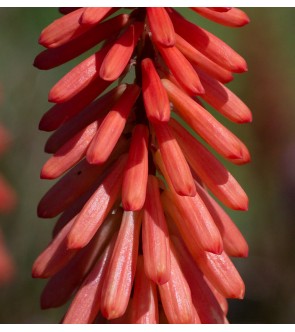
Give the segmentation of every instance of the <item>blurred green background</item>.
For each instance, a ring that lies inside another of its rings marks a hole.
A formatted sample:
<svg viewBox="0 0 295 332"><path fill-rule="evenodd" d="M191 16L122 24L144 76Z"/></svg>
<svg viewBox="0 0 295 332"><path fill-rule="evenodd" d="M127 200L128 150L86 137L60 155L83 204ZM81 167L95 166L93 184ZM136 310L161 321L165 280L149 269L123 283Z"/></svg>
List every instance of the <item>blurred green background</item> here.
<svg viewBox="0 0 295 332"><path fill-rule="evenodd" d="M252 20L249 25L240 29L233 29L213 24L187 10L182 9L190 18L221 38L241 54L247 61L249 69L248 73L236 76L230 87L252 110L254 120L252 124L234 125L223 119L221 120L246 143L252 154L252 163L242 167L227 165L249 195L250 207L248 213L228 211L250 244L250 253L248 259L238 259L234 261L246 284L246 293L244 301L231 301L228 318L231 323L295 323L295 317L295 114L295 25L295 8L243 8ZM0 8L0 80L5 100L0 107L0 120L11 133L13 140L10 148L0 160L0 168L17 193L18 203L14 211L8 215L1 216L0 226L5 234L5 240L15 262L16 270L14 279L8 284L0 287L0 323L58 323L63 315L65 308L42 311L39 307L39 298L46 281L31 279L31 266L37 256L49 242L54 221L37 219L35 206L52 183L38 178L41 168L48 157L42 150L49 134L38 131L38 124L41 117L50 106L47 100L48 91L54 84L74 63L46 72L39 71L32 66L34 58L43 48L37 44L40 31L59 15L57 8Z"/></svg>

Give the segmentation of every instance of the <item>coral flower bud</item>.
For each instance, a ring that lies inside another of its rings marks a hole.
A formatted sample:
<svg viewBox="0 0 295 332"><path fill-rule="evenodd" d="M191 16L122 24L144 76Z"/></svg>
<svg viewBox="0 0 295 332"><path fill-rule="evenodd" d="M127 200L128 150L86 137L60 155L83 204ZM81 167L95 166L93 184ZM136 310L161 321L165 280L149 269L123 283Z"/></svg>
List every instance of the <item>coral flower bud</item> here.
<svg viewBox="0 0 295 332"><path fill-rule="evenodd" d="M130 210L135 211L140 210L143 206L145 201L146 195L146 191L148 175L148 138L149 132L147 126L138 124L134 129L127 161L125 169L123 178L122 191L122 205L125 210Z"/></svg>
<svg viewBox="0 0 295 332"><path fill-rule="evenodd" d="M202 98L219 112L232 121L238 123L246 123L252 121L252 116L251 112L247 106L230 90L218 81L211 77L205 73L198 69L197 70L198 74L205 89L205 92L202 96Z"/></svg>
<svg viewBox="0 0 295 332"><path fill-rule="evenodd" d="M97 185L101 180L100 176L112 163L120 154L124 152L126 147L123 147L123 151L119 145L117 149L107 163L99 166L90 165L85 159L80 162L74 167L63 177L57 182L54 185L43 197L39 203L37 211L39 217L48 218L54 217L69 207L78 198L86 192L93 186Z"/></svg>
<svg viewBox="0 0 295 332"><path fill-rule="evenodd" d="M99 70L101 65L104 58L111 46L108 44L100 50L83 61L75 67L59 80L52 88L49 93L48 101L57 103L61 103L65 102L69 100L76 95L85 88L88 87L91 82L99 76ZM109 85L107 82L100 82L105 85L104 89Z"/></svg>
<svg viewBox="0 0 295 332"><path fill-rule="evenodd" d="M203 94L205 91L196 72L191 64L179 50L176 46L166 48L159 45L157 46L163 58L170 70L173 74L179 83L188 94L192 96L199 95Z"/></svg>
<svg viewBox="0 0 295 332"><path fill-rule="evenodd" d="M95 26L73 40L68 41L67 43L55 48L50 48L43 51L35 58L34 62L34 66L39 69L46 70L51 69L58 66L63 64L69 61L90 49L94 46L102 41L111 37L120 31L128 21L129 15L125 14L121 14L104 22Z"/></svg>
<svg viewBox="0 0 295 332"><path fill-rule="evenodd" d="M85 108L89 109L88 108L95 104L99 104L100 98L93 103L89 106L88 106L96 97L102 93L106 86L108 86L107 82L103 81L99 78L95 78L88 86L66 102L56 104L51 108L47 111L41 119L39 125L40 130L48 131L52 131L58 128L63 124L80 112Z"/></svg>
<svg viewBox="0 0 295 332"><path fill-rule="evenodd" d="M234 298L243 299L245 291L245 286L243 281L241 277L231 261L225 252L223 252L219 255L207 252L198 252L197 254L198 248L189 248L195 260L204 274L212 284L224 297L229 298Z"/></svg>
<svg viewBox="0 0 295 332"><path fill-rule="evenodd" d="M96 259L98 252L95 248L101 249L100 245L97 242L95 237L88 246L82 250L79 251L70 261L67 265L53 276L49 280L42 293L41 300L41 308L44 309L57 307L62 305L67 302L73 293L76 289L82 282L84 278L88 273ZM57 292L56 290L60 290Z"/></svg>
<svg viewBox="0 0 295 332"><path fill-rule="evenodd" d="M64 324L88 324L93 322L98 314L100 309L101 295L102 287L112 254L115 243L117 237L117 233L115 233L112 239L105 249L103 253L91 271L85 279L81 287L76 294L63 320Z"/></svg>
<svg viewBox="0 0 295 332"><path fill-rule="evenodd" d="M93 25L98 23L104 19L106 17L112 14L116 9L114 11L113 7L87 7L82 14L80 19L80 23L83 25Z"/></svg>
<svg viewBox="0 0 295 332"><path fill-rule="evenodd" d="M73 218L59 233L52 241L48 246L35 261L33 267L32 273L33 277L44 278L50 277L56 273L68 263L77 252L77 250L69 250L67 246L67 238L69 231L73 225L75 218ZM116 214L109 214L109 215L98 231L96 235L96 239L98 243L97 250L100 251L103 249L110 239L113 233L118 229L119 225L119 220L121 220L122 214L121 210L118 210Z"/></svg>
<svg viewBox="0 0 295 332"><path fill-rule="evenodd" d="M54 153L65 144L69 140L80 131L96 120L100 123L108 112L122 95L125 90L127 86L123 84L116 87L93 102L87 106L87 107L71 118L53 133L46 142L45 149L46 152Z"/></svg>
<svg viewBox="0 0 295 332"><path fill-rule="evenodd" d="M172 47L175 43L175 35L173 25L167 12L164 7L147 7L146 9L149 26L152 33L152 37L155 42L159 43L165 47Z"/></svg>
<svg viewBox="0 0 295 332"><path fill-rule="evenodd" d="M133 324L159 324L158 304L157 291L156 286L146 275L144 269L144 256L139 255L137 259L137 265L135 278L134 283L134 289L132 305L131 322Z"/></svg>
<svg viewBox="0 0 295 332"><path fill-rule="evenodd" d="M226 12L222 12L214 11L209 8L199 7L192 7L191 9L193 10L204 17L210 20L223 25L231 27L241 27L249 23L250 21L249 17L241 10L237 8L232 8Z"/></svg>
<svg viewBox="0 0 295 332"><path fill-rule="evenodd" d="M186 243L192 246L198 246L200 250L204 250L218 254L222 252L223 248L222 239L218 229L214 222L205 205L197 193L195 197L180 196L170 191L167 190L162 193L161 198L165 213L167 213L173 219Z"/></svg>
<svg viewBox="0 0 295 332"><path fill-rule="evenodd" d="M143 211L142 238L142 242L144 258L145 272L148 277L157 284L164 284L170 279L170 259L169 236L165 218L163 209L161 204L159 187L157 178L153 175L149 175L148 179L147 192L145 204Z"/></svg>
<svg viewBox="0 0 295 332"><path fill-rule="evenodd" d="M174 235L171 238L171 239L176 250L177 255L181 268L188 283L192 294L192 300L194 305L197 310L199 316L202 323L205 324L224 323L224 314L212 291L211 290L206 281L203 274L195 263L182 240Z"/></svg>
<svg viewBox="0 0 295 332"><path fill-rule="evenodd" d="M121 97L111 110L106 116L99 128L96 134L87 151L86 157L88 162L92 164L102 164L108 159L124 129L128 116L134 104L140 93L140 89L137 85L133 84L128 86Z"/></svg>
<svg viewBox="0 0 295 332"><path fill-rule="evenodd" d="M82 26L80 23L80 18L86 8L80 8L56 20L49 25L42 31L39 39L39 43L44 46L48 48L52 48L60 46L74 39L85 32L91 28L91 26L85 26L87 25Z"/></svg>
<svg viewBox="0 0 295 332"><path fill-rule="evenodd" d="M232 80L233 76L231 72L225 69L214 62L200 52L178 34L176 34L176 46L187 59L194 65L201 68L207 73L221 82L226 83ZM206 87L202 84L204 88L206 94Z"/></svg>
<svg viewBox="0 0 295 332"><path fill-rule="evenodd" d="M170 118L170 106L168 97L166 91L163 86L155 68L152 59L146 58L141 62L142 76L142 86L143 98L146 112L148 119L152 122L168 122Z"/></svg>
<svg viewBox="0 0 295 332"><path fill-rule="evenodd" d="M205 204L219 230L222 237L225 252L230 256L239 257L248 257L248 246L246 241L237 227L228 215L216 201L197 183L196 184L197 191L201 198Z"/></svg>
<svg viewBox="0 0 295 332"><path fill-rule="evenodd" d="M127 155L123 155L117 160L104 180L85 205L75 221L75 222L68 235L68 247L73 249L76 248L81 248L89 243L111 209L120 191L122 182L122 172L126 163Z"/></svg>
<svg viewBox="0 0 295 332"><path fill-rule="evenodd" d="M44 165L41 171L41 178L53 179L60 176L83 158L89 145L96 133L101 121L95 121L73 137L56 152Z"/></svg>
<svg viewBox="0 0 295 332"><path fill-rule="evenodd" d="M125 211L124 212L121 225L107 273L103 285L101 299L101 311L104 317L108 319L114 319L123 315L126 311L132 288L136 268L141 220L141 212Z"/></svg>
<svg viewBox="0 0 295 332"><path fill-rule="evenodd" d="M197 314L195 310L192 302L191 293L189 286L178 263L174 249L172 248L172 244L170 244L171 248L171 276L168 282L162 285L158 286L162 304L167 318L169 323L174 324L190 324L195 323L196 316Z"/></svg>
<svg viewBox="0 0 295 332"><path fill-rule="evenodd" d="M247 65L244 59L238 54L229 46L221 40L209 32L192 23L188 21L174 10L169 8L169 13L174 24L175 32L177 33L192 45L206 56L224 68L230 71L239 73L242 72L247 71Z"/></svg>
<svg viewBox="0 0 295 332"><path fill-rule="evenodd" d="M174 134L178 141L191 167L214 195L218 198L227 206L233 209L240 210L248 210L248 200L247 195L235 179L231 174L212 153L208 151L205 147L175 120L171 119L170 124Z"/></svg>
<svg viewBox="0 0 295 332"><path fill-rule="evenodd" d="M184 156L168 124L154 124L155 131L157 139L161 153L167 172L167 173L175 191L180 195L190 196L194 196L196 192L195 185L192 176L191 172Z"/></svg>
<svg viewBox="0 0 295 332"><path fill-rule="evenodd" d="M105 57L101 65L99 74L101 78L107 81L113 81L117 79L121 75L128 63L132 55L135 46L139 37L143 30L143 22L136 22L129 26L129 27L119 39L115 41L113 45Z"/></svg>
<svg viewBox="0 0 295 332"><path fill-rule="evenodd" d="M221 155L232 162L239 162L244 163L249 161L249 154L247 149L243 143L238 138L219 122L207 111L175 85L167 79L162 79L163 84L167 91L169 98L176 108L181 117L209 144Z"/></svg>

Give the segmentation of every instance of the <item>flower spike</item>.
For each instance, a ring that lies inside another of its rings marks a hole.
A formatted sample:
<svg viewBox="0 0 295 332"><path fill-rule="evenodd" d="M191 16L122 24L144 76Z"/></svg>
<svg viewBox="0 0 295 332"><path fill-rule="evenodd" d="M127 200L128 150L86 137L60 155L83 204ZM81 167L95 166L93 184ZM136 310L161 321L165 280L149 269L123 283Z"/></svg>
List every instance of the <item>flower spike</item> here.
<svg viewBox="0 0 295 332"><path fill-rule="evenodd" d="M236 124L252 122L251 110L224 84L233 80L236 73L248 71L244 58L223 41L193 22L197 14L223 25L239 28L250 21L243 11L230 7L192 7L193 14L191 23L175 9L168 7L126 7L123 15L120 7L89 7L85 8L60 8L61 17L42 31L39 41L45 48L35 59L34 66L44 70L55 68L87 52L80 61L53 86L49 93L49 101L55 103L42 117L39 126L40 130L52 132L45 145L45 151L51 155L41 170L41 178L58 180L40 201L36 212L40 218L52 218L59 216L53 228L51 241L34 262L32 277L49 279L41 297L41 308L59 307L69 301L67 312L61 321L65 323L109 324L207 324L216 323L227 324L228 298L242 298L246 288L230 257L246 257L249 249L246 241L237 227L216 199L228 208L243 211L248 210L248 197L238 182L214 154L214 152L237 166L250 162L250 154L244 143L222 123L215 118L215 111ZM207 103L216 110L207 111Z"/></svg>

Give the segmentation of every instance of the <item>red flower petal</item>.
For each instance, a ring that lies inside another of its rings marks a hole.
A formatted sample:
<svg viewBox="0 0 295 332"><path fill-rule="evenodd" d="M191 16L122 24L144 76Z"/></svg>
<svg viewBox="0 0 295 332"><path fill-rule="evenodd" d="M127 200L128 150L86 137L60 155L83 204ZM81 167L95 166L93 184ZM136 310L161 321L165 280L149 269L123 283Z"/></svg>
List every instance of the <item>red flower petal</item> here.
<svg viewBox="0 0 295 332"><path fill-rule="evenodd" d="M196 69L198 73L203 86L204 86L205 92L202 96L202 98L219 112L232 121L238 123L246 123L252 121L252 115L249 109L234 93L221 83L200 70Z"/></svg>
<svg viewBox="0 0 295 332"><path fill-rule="evenodd" d="M143 256L139 255L137 259L137 264L136 273L134 281L134 291L132 300L131 321L132 324L159 324L158 304L157 291L156 286L146 275L144 269L144 261Z"/></svg>
<svg viewBox="0 0 295 332"><path fill-rule="evenodd" d="M161 198L165 213L167 213L173 220L187 245L193 246L198 246L199 250L204 250L218 254L221 254L223 248L221 236L212 218L205 205L198 194L194 197L180 196L170 191L167 190L162 193Z"/></svg>
<svg viewBox="0 0 295 332"><path fill-rule="evenodd" d="M231 72L225 69L214 62L200 52L178 34L176 34L176 46L187 59L194 65L199 67L211 76L212 76L221 82L226 83L232 80L233 76ZM205 90L206 94L206 88L207 87L203 86Z"/></svg>
<svg viewBox="0 0 295 332"><path fill-rule="evenodd" d="M188 42L197 49L210 59L218 64L222 67L233 72L238 72L238 73L247 71L247 65L244 59L229 46L221 40L209 32L192 23L188 21L174 10L169 9L169 13L174 24L175 31Z"/></svg>
<svg viewBox="0 0 295 332"><path fill-rule="evenodd" d="M104 40L109 38L113 36L117 33L125 26L129 19L129 15L125 14L121 14L104 22L95 26L81 35L74 39L67 42L67 43L55 48L50 48L43 51L35 58L34 62L34 66L39 69L46 70L51 69L58 66L63 64L71 60L90 49Z"/></svg>
<svg viewBox="0 0 295 332"><path fill-rule="evenodd" d="M190 289L177 260L174 248L170 243L171 249L171 276L168 282L162 285L158 286L160 294L162 304L167 318L169 323L174 324L191 324L195 323L197 313L194 309L192 301Z"/></svg>
<svg viewBox="0 0 295 332"><path fill-rule="evenodd" d="M113 45L105 57L102 63L99 74L101 78L107 81L113 81L117 79L121 75L128 63L132 55L134 48L139 37L143 30L143 22L136 22L129 26L129 27L119 39L115 41Z"/></svg>
<svg viewBox="0 0 295 332"><path fill-rule="evenodd" d="M106 7L86 7L84 11L82 15L81 14L80 23L83 25L93 25L98 23L119 9L120 8Z"/></svg>
<svg viewBox="0 0 295 332"><path fill-rule="evenodd" d="M138 212L129 211L131 212L124 211L123 218L119 232L105 279L103 285L101 299L101 313L108 319L114 319L123 315L126 311L132 288L133 281L135 274L138 251L139 238L141 222L141 214Z"/></svg>
<svg viewBox="0 0 295 332"><path fill-rule="evenodd" d="M238 138L219 122L207 111L175 85L167 79L162 79L163 84L168 93L169 98L175 106L177 111L184 120L209 144L221 155L230 161L237 163L244 163L248 162L250 158L248 150L242 142Z"/></svg>
<svg viewBox="0 0 295 332"><path fill-rule="evenodd" d="M174 134L179 143L180 146L188 161L192 168L213 194L227 206L233 209L240 210L248 210L248 199L246 194L239 184L231 174L212 153L208 151L205 147L175 120L171 119L170 124Z"/></svg>
<svg viewBox="0 0 295 332"><path fill-rule="evenodd" d="M157 139L165 167L174 189L179 195L190 196L194 196L196 192L195 186L191 172L186 160L168 124L154 124L154 127Z"/></svg>
<svg viewBox="0 0 295 332"><path fill-rule="evenodd" d="M117 234L115 234L112 239L112 240L107 246L97 262L88 275L85 279L83 283L76 294L63 320L63 324L88 324L93 322L98 314L100 309L100 303L101 293L102 287L109 264L115 243Z"/></svg>
<svg viewBox="0 0 295 332"><path fill-rule="evenodd" d="M172 47L175 43L175 35L173 25L167 12L164 7L147 7L146 9L149 26L152 33L152 37L154 41L166 47Z"/></svg>
<svg viewBox="0 0 295 332"><path fill-rule="evenodd" d="M122 155L114 164L106 177L102 182L98 188L84 206L76 219L72 228L68 235L68 248L82 248L88 244L99 228L107 215L109 213L118 197L122 182L122 172L126 163L127 155Z"/></svg>
<svg viewBox="0 0 295 332"><path fill-rule="evenodd" d="M104 116L106 115L109 110L122 95L126 88L126 84L121 84L99 98L93 102L83 110L79 110L79 114L77 114L70 119L65 123L55 132L50 136L46 143L45 147L45 151L49 153L54 153L60 148L69 140L80 131L87 126L93 122L97 120L102 121Z"/></svg>
<svg viewBox="0 0 295 332"><path fill-rule="evenodd" d="M241 10L237 8L232 8L227 11L223 12L221 12L215 11L209 8L201 7L192 7L191 9L193 10L204 17L210 20L223 25L231 27L241 27L249 23L250 21L249 17L246 14L246 13Z"/></svg>
<svg viewBox="0 0 295 332"><path fill-rule="evenodd" d="M134 104L140 93L140 89L137 85L133 84L134 85L128 85L122 96L108 113L101 124L96 134L87 151L86 157L89 163L94 164L102 164L108 159L124 129L129 114Z"/></svg>
<svg viewBox="0 0 295 332"><path fill-rule="evenodd" d="M52 48L60 46L74 39L85 32L91 28L91 26L85 26L80 25L79 20L85 9L86 8L80 8L68 14L57 19L44 29L41 33L39 39L39 43L44 46L48 48Z"/></svg>
<svg viewBox="0 0 295 332"><path fill-rule="evenodd" d="M176 46L166 48L159 45L157 45L157 49L158 48L165 62L179 83L188 94L192 96L203 94L205 92L199 79L198 75L191 64L179 50Z"/></svg>
<svg viewBox="0 0 295 332"><path fill-rule="evenodd" d="M220 306L210 288L206 282L203 274L198 267L187 250L183 242L180 238L174 235L170 237L176 249L176 254L182 270L191 290L192 298L193 303L203 324L219 324L224 322L224 314Z"/></svg>
<svg viewBox="0 0 295 332"><path fill-rule="evenodd" d="M152 122L168 122L170 117L170 106L168 97L167 93L162 84L158 74L151 59L146 58L141 62L142 78L142 86L143 98L145 109L148 119Z"/></svg>
<svg viewBox="0 0 295 332"><path fill-rule="evenodd" d="M122 189L122 205L125 210L130 210L135 211L140 210L143 206L145 201L146 195L146 190L148 174L148 140L149 132L147 126L138 124L134 129L127 161L126 166L124 171Z"/></svg>
<svg viewBox="0 0 295 332"><path fill-rule="evenodd" d="M48 99L50 102L61 103L68 101L80 92L91 84L91 82L99 76L99 72L102 62L104 58L111 46L109 43L100 50L86 59L80 63L58 81L51 89L49 93ZM100 84L104 84L106 89L109 83L105 82L100 82Z"/></svg>
<svg viewBox="0 0 295 332"><path fill-rule="evenodd" d="M145 272L148 278L158 284L164 284L170 279L170 258L169 235L163 210L160 199L160 193L158 185L158 181L156 177L150 174L148 178L147 192L145 204L143 211L142 236L142 246L144 258Z"/></svg>

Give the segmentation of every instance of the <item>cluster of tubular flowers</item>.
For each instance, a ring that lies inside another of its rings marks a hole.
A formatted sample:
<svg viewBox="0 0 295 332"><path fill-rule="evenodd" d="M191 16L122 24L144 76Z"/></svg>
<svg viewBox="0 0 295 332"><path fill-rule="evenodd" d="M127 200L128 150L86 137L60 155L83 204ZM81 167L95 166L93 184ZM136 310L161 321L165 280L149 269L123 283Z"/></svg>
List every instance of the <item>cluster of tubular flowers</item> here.
<svg viewBox="0 0 295 332"><path fill-rule="evenodd" d="M14 271L14 265L12 259L5 246L4 241L4 237L0 228L0 284L8 281L12 278ZM0 175L0 213L2 214L7 213L11 211L15 204L15 194L13 190L4 178L4 177ZM2 155L7 148L10 142L10 136L6 129L0 124L0 155ZM0 92L0 100L1 98L1 90Z"/></svg>
<svg viewBox="0 0 295 332"><path fill-rule="evenodd" d="M210 150L214 150L226 160L238 165L249 163L250 157L247 148L240 140L203 107L202 99L229 120L238 123L251 122L251 113L245 104L223 84L233 80L233 74L247 71L246 61L230 47L211 33L189 21L173 8L105 8L60 8L62 16L44 29L38 42L47 48L36 57L34 64L37 68L45 70L61 65L98 45L96 52L86 56L53 86L49 93L49 101L55 104L45 113L40 122L40 129L51 133L45 146L45 151L52 154L41 170L41 179L55 179L61 177L43 197L38 206L38 217L51 218L58 216L50 243L34 262L32 275L36 278L49 278L41 297L41 308L57 307L71 301L62 323L227 323L227 298L244 298L244 283L229 257L246 257L248 253L247 243L234 223L215 198L233 210L248 210L247 196L236 180ZM194 12L223 25L237 27L248 23L249 19L243 11L235 8L190 8Z"/></svg>

